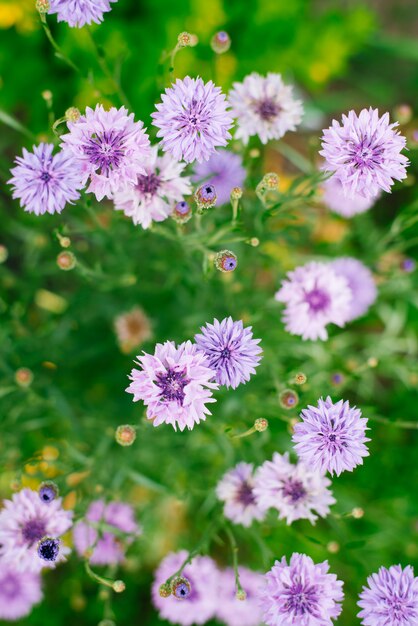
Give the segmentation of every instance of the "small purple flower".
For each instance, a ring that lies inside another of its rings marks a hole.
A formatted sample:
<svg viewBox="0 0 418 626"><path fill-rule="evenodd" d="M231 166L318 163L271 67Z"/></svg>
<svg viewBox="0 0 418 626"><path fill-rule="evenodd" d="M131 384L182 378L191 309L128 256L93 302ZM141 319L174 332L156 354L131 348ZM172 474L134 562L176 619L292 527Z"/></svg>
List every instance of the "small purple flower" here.
<svg viewBox="0 0 418 626"><path fill-rule="evenodd" d="M142 400L147 407L147 418L152 421L155 427L163 423L171 424L176 431L177 425L182 432L186 427L190 430L211 414L206 404L216 401L212 396L212 390L219 387L213 380L216 372L211 368L205 355L194 345L189 341L182 343L178 347L172 342L168 341L163 344L156 344L154 356L146 353L137 357L137 363L141 366L141 370L133 369L129 377L132 382L125 391L134 395L134 402Z"/></svg>
<svg viewBox="0 0 418 626"><path fill-rule="evenodd" d="M341 257L332 262L331 266L338 275L345 277L352 292L352 297L347 321L351 321L364 315L375 301L377 297L377 288L371 272L364 264L355 258L347 257Z"/></svg>
<svg viewBox="0 0 418 626"><path fill-rule="evenodd" d="M13 188L13 198L20 199L20 205L27 212L38 215L60 213L68 203L72 204L80 198L79 190L83 187L81 170L79 164L72 156L61 151L54 155L52 153L54 148L53 144L41 143L37 146L33 146L33 153L23 149L23 157L17 157L15 161L18 165L11 170L12 177L8 182Z"/></svg>
<svg viewBox="0 0 418 626"><path fill-rule="evenodd" d="M218 604L218 592L219 572L213 560L206 556L197 556L182 570L182 576L189 581L191 590L187 598L181 600L173 596L162 598L159 592L160 586L180 568L188 556L187 551L182 551L167 555L160 564L155 573L154 582L152 586L152 598L154 606L159 612L160 617L172 623L184 626L192 626L192 624L204 624L215 616Z"/></svg>
<svg viewBox="0 0 418 626"><path fill-rule="evenodd" d="M14 621L26 616L30 613L34 605L40 602L42 598L41 579L40 575L26 571L17 571L13 565L4 563L0 556L0 620Z"/></svg>
<svg viewBox="0 0 418 626"><path fill-rule="evenodd" d="M361 411L355 407L351 408L348 401L340 400L334 404L329 396L325 400L319 399L317 407L309 406L301 412L302 422L297 423L294 427L294 434L292 439L295 444L295 450L306 465L323 473L327 471L338 476L344 471L351 471L358 465L363 464L363 457L370 456L365 442L371 441L365 435L367 428L367 419L361 417Z"/></svg>
<svg viewBox="0 0 418 626"><path fill-rule="evenodd" d="M246 176L246 172L243 166L242 156L227 150L218 150L210 157L208 161L198 164L194 168L194 173L191 180L198 183L202 182L214 185L217 195L218 204L222 205L230 202L230 196L231 192L234 187L242 187Z"/></svg>
<svg viewBox="0 0 418 626"><path fill-rule="evenodd" d="M363 626L415 626L418 622L418 577L414 577L414 569L409 565L403 569L400 565L394 565L389 568L381 567L378 572L373 574L367 579L368 587L364 586L358 604L362 610L358 615Z"/></svg>
<svg viewBox="0 0 418 626"><path fill-rule="evenodd" d="M243 601L236 598L236 587L234 570L229 568L220 573L219 579L218 604L216 618L227 626L259 626L262 621L262 614L258 600L258 594L263 585L263 575L243 567L239 567L240 584L246 593L246 599Z"/></svg>
<svg viewBox="0 0 418 626"><path fill-rule="evenodd" d="M235 270L238 264L238 260L236 255L232 252L228 250L222 250L215 255L214 264L217 269L222 272L225 273L231 272Z"/></svg>
<svg viewBox="0 0 418 626"><path fill-rule="evenodd" d="M410 258L407 258L402 261L402 268L405 272L410 273L411 273L415 270L416 264L415 260Z"/></svg>
<svg viewBox="0 0 418 626"><path fill-rule="evenodd" d="M341 603L344 597L343 582L338 580L336 575L328 573L329 567L327 560L317 565L308 555L293 553L289 565L284 557L275 563L271 570L265 575L265 587L259 594L260 602L264 615L263 619L267 626L332 626L333 620L339 616L342 610Z"/></svg>
<svg viewBox="0 0 418 626"><path fill-rule="evenodd" d="M202 212L207 209L211 208L215 206L217 202L217 192L213 184L205 183L196 190L194 196L199 212Z"/></svg>
<svg viewBox="0 0 418 626"><path fill-rule="evenodd" d="M57 14L57 22L65 21L72 27L76 27L80 28L87 24L95 23L100 24L103 20L103 14L111 10L110 2L115 2L118 0L50 0L50 8L48 11L49 14Z"/></svg>
<svg viewBox="0 0 418 626"><path fill-rule="evenodd" d="M260 339L253 339L252 327L244 328L242 321L233 321L230 316L219 322L216 318L212 324L201 327L202 334L196 334L195 339L197 347L206 355L210 367L216 371L216 382L234 389L240 384L245 384L255 372L255 368L259 366L262 350L259 345Z"/></svg>
<svg viewBox="0 0 418 626"><path fill-rule="evenodd" d="M164 151L170 152L177 161L184 160L189 163L196 161L201 162L209 159L217 147L226 145L231 136L229 131L233 123L233 119L227 109L227 103L225 97L220 88L215 86L213 82L204 83L201 78L194 79L188 76L183 80L177 79L175 83L162 94L162 102L156 105L157 111L152 114L153 124L159 129L157 136L161 138Z"/></svg>
<svg viewBox="0 0 418 626"><path fill-rule="evenodd" d="M102 105L97 105L94 110L87 106L85 113L75 122L66 122L70 132L61 136L63 150L77 159L82 169L84 185L90 177L90 184L86 192L93 192L99 201L106 197L110 198L123 186L136 184L139 175L146 175L145 162L151 155L148 136L144 131L142 122L134 122L134 114L129 114L125 106L117 110L114 106L107 112Z"/></svg>
<svg viewBox="0 0 418 626"><path fill-rule="evenodd" d="M322 186L323 192L323 203L334 212L346 218L351 218L356 215L368 211L374 205L379 196L375 196L366 198L362 195L355 193L348 197L344 192L344 188L336 174L333 176L325 181Z"/></svg>
<svg viewBox="0 0 418 626"><path fill-rule="evenodd" d="M348 198L358 194L368 199L374 199L381 190L390 192L395 180L402 180L406 178L406 168L409 164L408 159L400 152L405 148L406 140L399 132L394 130L399 123L389 124L389 112L379 117L379 110L370 108L361 110L359 116L352 110L346 115L342 115L342 124L333 119L332 126L323 131L321 155L325 158L325 169L336 174L342 185L344 193Z"/></svg>
<svg viewBox="0 0 418 626"><path fill-rule="evenodd" d="M279 519L285 519L288 525L298 519L308 519L313 525L319 517L326 517L330 511L330 505L336 503L332 493L328 488L331 484L330 480L300 461L296 465L290 464L288 452L283 455L274 452L273 461L266 461L258 468L255 477L254 493L258 507L265 512L270 508L276 509L279 513Z"/></svg>
<svg viewBox="0 0 418 626"><path fill-rule="evenodd" d="M217 485L216 492L218 499L224 502L224 516L232 521L236 524L241 524L246 527L250 526L254 520L261 521L264 517L264 511L259 508L257 504L254 492L254 486L253 465L244 462L240 462L225 474Z"/></svg>
<svg viewBox="0 0 418 626"><path fill-rule="evenodd" d="M57 485L51 481L45 481L40 485L38 493L40 498L42 502L49 503L57 498L59 493Z"/></svg>
<svg viewBox="0 0 418 626"><path fill-rule="evenodd" d="M60 540L49 537L45 537L38 542L37 552L39 557L40 558L45 561L56 561L58 557L59 553L60 544Z"/></svg>

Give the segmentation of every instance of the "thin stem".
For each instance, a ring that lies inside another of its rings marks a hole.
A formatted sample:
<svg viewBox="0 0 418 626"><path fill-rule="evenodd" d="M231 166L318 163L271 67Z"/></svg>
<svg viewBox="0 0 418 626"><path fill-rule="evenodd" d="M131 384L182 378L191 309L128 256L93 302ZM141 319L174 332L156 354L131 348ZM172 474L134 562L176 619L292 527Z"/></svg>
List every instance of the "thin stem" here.
<svg viewBox="0 0 418 626"><path fill-rule="evenodd" d="M47 23L45 14L41 14L41 21L42 25L47 37L55 51L57 57L64 61L68 66L76 72L80 73L79 69L62 51L60 47L54 38Z"/></svg>
<svg viewBox="0 0 418 626"><path fill-rule="evenodd" d="M400 420L392 421L383 417L374 415L369 418L381 423L388 424L386 425L399 428L410 429L414 429L418 430L418 422L413 422Z"/></svg>
<svg viewBox="0 0 418 626"><path fill-rule="evenodd" d="M241 585L240 580L238 566L238 547L234 536L230 528L226 525L225 530L231 546L233 565L234 572L235 576L235 580L236 588L237 592L245 593Z"/></svg>
<svg viewBox="0 0 418 626"><path fill-rule="evenodd" d="M85 569L89 577L91 578L100 584L113 589L113 585L114 581L110 579L105 578L95 573L91 568L87 560L85 562Z"/></svg>

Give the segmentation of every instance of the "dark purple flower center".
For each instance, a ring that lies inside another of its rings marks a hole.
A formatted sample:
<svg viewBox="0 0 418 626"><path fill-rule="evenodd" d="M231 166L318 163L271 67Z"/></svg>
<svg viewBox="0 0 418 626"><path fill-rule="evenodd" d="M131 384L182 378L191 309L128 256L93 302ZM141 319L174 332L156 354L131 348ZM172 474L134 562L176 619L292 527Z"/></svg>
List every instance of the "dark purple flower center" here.
<svg viewBox="0 0 418 626"><path fill-rule="evenodd" d="M41 180L45 183L48 183L51 179L52 178L50 174L46 171L41 174L40 179Z"/></svg>
<svg viewBox="0 0 418 626"><path fill-rule="evenodd" d="M303 499L306 495L306 491L301 481L297 480L288 479L284 485L282 490L285 497L289 499L292 504L296 503Z"/></svg>
<svg viewBox="0 0 418 626"><path fill-rule="evenodd" d="M311 310L312 311L317 312L325 310L330 304L330 299L328 294L319 288L315 288L309 292L305 293L305 302L307 302Z"/></svg>
<svg viewBox="0 0 418 626"><path fill-rule="evenodd" d="M382 163L382 156L384 151L382 147L378 145L373 145L373 139L362 139L360 143L348 142L348 152L350 156L350 161L353 166L361 169L366 168L371 169Z"/></svg>
<svg viewBox="0 0 418 626"><path fill-rule="evenodd" d="M400 598L397 596L388 599L389 606L388 609L388 617L390 616L394 620L399 620L399 623L404 620L408 620L415 616L415 611L411 612L411 607L408 603L408 598Z"/></svg>
<svg viewBox="0 0 418 626"><path fill-rule="evenodd" d="M315 586L311 585L311 586L295 580L292 586L288 587L284 593L287 599L283 608L287 612L292 612L295 616L307 614L308 613L315 614L317 610L317 605L318 599Z"/></svg>
<svg viewBox="0 0 418 626"><path fill-rule="evenodd" d="M254 106L256 112L261 118L261 119L265 121L270 122L277 116L281 109L279 105L278 105L270 98L264 98L266 99L256 102L255 107Z"/></svg>
<svg viewBox="0 0 418 626"><path fill-rule="evenodd" d="M175 583L173 587L173 593L176 598L181 599L185 599L189 597L191 592L191 586L189 582L184 579L182 579L178 581L180 582Z"/></svg>
<svg viewBox="0 0 418 626"><path fill-rule="evenodd" d="M21 587L18 579L16 576L9 574L7 577L0 580L0 594L2 598L6 598L6 600L12 600L20 595Z"/></svg>
<svg viewBox="0 0 418 626"><path fill-rule="evenodd" d="M96 166L100 169L102 174L108 175L111 169L118 168L124 155L123 138L123 133L111 130L94 135L89 139L84 147L84 153L89 156L90 163Z"/></svg>
<svg viewBox="0 0 418 626"><path fill-rule="evenodd" d="M135 186L138 191L143 194L149 194L153 196L157 191L160 185L161 181L159 176L154 173L147 175L143 175L139 176L137 182Z"/></svg>
<svg viewBox="0 0 418 626"><path fill-rule="evenodd" d="M194 97L189 105L178 115L172 119L177 122L179 130L184 130L187 134L198 135L207 130L209 116L207 111L205 111L205 103L202 101L197 101Z"/></svg>
<svg viewBox="0 0 418 626"><path fill-rule="evenodd" d="M26 543L30 546L41 539L46 535L46 526L44 520L34 519L26 522L22 529L22 536Z"/></svg>
<svg viewBox="0 0 418 626"><path fill-rule="evenodd" d="M176 401L182 405L185 396L184 392L184 388L190 381L187 376L185 371L176 371L168 368L167 372L157 374L156 378L157 380L156 384L161 390L161 396L164 401Z"/></svg>
<svg viewBox="0 0 418 626"><path fill-rule="evenodd" d="M45 538L39 542L37 551L40 558L46 561L54 561L58 558L59 550L60 541L57 539L49 538Z"/></svg>
<svg viewBox="0 0 418 626"><path fill-rule="evenodd" d="M253 493L253 490L251 486L247 481L243 481L240 486L237 492L236 497L237 502L241 504L246 507L255 504L255 497Z"/></svg>

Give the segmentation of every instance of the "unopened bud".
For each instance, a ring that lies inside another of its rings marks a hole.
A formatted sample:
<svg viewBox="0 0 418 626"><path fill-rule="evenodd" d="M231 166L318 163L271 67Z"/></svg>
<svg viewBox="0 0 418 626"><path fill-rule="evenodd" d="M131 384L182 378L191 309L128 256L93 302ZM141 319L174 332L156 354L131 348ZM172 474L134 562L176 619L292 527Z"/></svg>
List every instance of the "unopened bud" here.
<svg viewBox="0 0 418 626"><path fill-rule="evenodd" d="M327 549L330 553L335 554L339 552L340 548L340 546L338 542L334 541L330 541L327 545Z"/></svg>
<svg viewBox="0 0 418 626"><path fill-rule="evenodd" d="M178 39L177 39L179 47L186 47L191 46L192 35L187 32L183 32L178 35Z"/></svg>
<svg viewBox="0 0 418 626"><path fill-rule="evenodd" d="M117 580L115 581L114 581L112 586L113 590L117 593L122 593L124 590L125 592L126 587L125 583L121 580Z"/></svg>
<svg viewBox="0 0 418 626"><path fill-rule="evenodd" d="M122 446L129 446L133 444L136 438L136 431L134 427L130 425L120 425L116 430L115 435L115 439L118 444Z"/></svg>
<svg viewBox="0 0 418 626"><path fill-rule="evenodd" d="M336 372L331 376L331 380L332 384L337 386L342 384L344 381L344 377L342 373Z"/></svg>
<svg viewBox="0 0 418 626"><path fill-rule="evenodd" d="M295 384L300 385L302 385L306 383L307 379L306 375L302 372L300 372L295 375L294 380Z"/></svg>
<svg viewBox="0 0 418 626"><path fill-rule="evenodd" d="M413 111L410 105L406 104L401 104L394 108L396 109L393 112L395 120L397 120L401 125L408 124L412 120L413 116Z"/></svg>
<svg viewBox="0 0 418 626"><path fill-rule="evenodd" d="M37 11L42 15L47 14L50 9L50 4L49 0L36 0L35 5Z"/></svg>
<svg viewBox="0 0 418 626"><path fill-rule="evenodd" d="M277 190L279 185L279 178L277 174L275 173L266 173L262 180L262 183L265 188L269 190Z"/></svg>
<svg viewBox="0 0 418 626"><path fill-rule="evenodd" d="M172 592L171 590L171 586L169 584L163 583L165 584L161 584L159 588L159 594L162 598L166 598L170 597Z"/></svg>
<svg viewBox="0 0 418 626"><path fill-rule="evenodd" d="M0 245L0 264L5 262L7 260L8 256L8 250L4 245Z"/></svg>
<svg viewBox="0 0 418 626"><path fill-rule="evenodd" d="M185 201L179 201L175 206L172 215L173 219L178 223L183 224L187 222L191 219L192 215L192 210L189 204Z"/></svg>
<svg viewBox="0 0 418 626"><path fill-rule="evenodd" d="M58 497L59 491L57 486L54 482L50 481L45 481L41 483L38 491L41 501L48 504L54 500Z"/></svg>
<svg viewBox="0 0 418 626"><path fill-rule="evenodd" d="M374 357L370 357L367 362L367 364L370 368L374 368L377 367L378 363L378 359Z"/></svg>
<svg viewBox="0 0 418 626"><path fill-rule="evenodd" d="M74 269L76 262L76 258L72 252L68 251L62 251L57 257L57 264L60 269L67 271Z"/></svg>
<svg viewBox="0 0 418 626"><path fill-rule="evenodd" d="M407 258L402 261L401 265L401 269L406 272L410 273L414 271L416 266L415 260L410 258Z"/></svg>
<svg viewBox="0 0 418 626"><path fill-rule="evenodd" d="M228 250L224 250L219 252L215 255L214 262L215 267L220 271L224 273L231 272L235 270L238 264L237 257L234 253Z"/></svg>
<svg viewBox="0 0 418 626"><path fill-rule="evenodd" d="M231 196L231 200L238 200L242 198L243 192L243 191L241 187L234 187L231 191L230 198Z"/></svg>
<svg viewBox="0 0 418 626"><path fill-rule="evenodd" d="M235 595L237 600L244 601L247 599L247 594L244 589L240 589L238 590L237 590Z"/></svg>
<svg viewBox="0 0 418 626"><path fill-rule="evenodd" d="M188 579L184 577L177 577L171 582L171 587L172 595L179 599L187 599L191 592L191 585Z"/></svg>
<svg viewBox="0 0 418 626"><path fill-rule="evenodd" d="M268 427L268 420L264 418L259 418L255 420L254 425L255 430L259 432L264 432Z"/></svg>
<svg viewBox="0 0 418 626"><path fill-rule="evenodd" d="M211 42L211 47L214 52L218 54L224 53L228 51L231 45L231 41L230 37L228 33L224 31L219 31L212 37Z"/></svg>
<svg viewBox="0 0 418 626"><path fill-rule="evenodd" d="M210 184L205 184L198 188L194 196L198 208L198 212L202 213L202 212L215 206L217 201L217 195L216 190L214 186Z"/></svg>
<svg viewBox="0 0 418 626"><path fill-rule="evenodd" d="M67 122L77 122L80 118L81 115L79 110L75 107L69 107L65 112L65 118Z"/></svg>
<svg viewBox="0 0 418 626"><path fill-rule="evenodd" d="M294 390L287 389L281 392L279 396L279 400L281 407L287 409L291 409L295 407L298 403L299 399L298 395Z"/></svg>
<svg viewBox="0 0 418 626"><path fill-rule="evenodd" d="M351 514L353 518L357 519L361 519L364 515L364 511L363 509L359 507L354 507L351 513Z"/></svg>
<svg viewBox="0 0 418 626"><path fill-rule="evenodd" d="M32 371L28 368L24 367L18 369L15 373L15 380L17 384L21 387L27 387L32 383L33 379L33 375Z"/></svg>
<svg viewBox="0 0 418 626"><path fill-rule="evenodd" d="M250 239L250 243L252 247L256 247L259 246L260 242L258 238L254 237Z"/></svg>

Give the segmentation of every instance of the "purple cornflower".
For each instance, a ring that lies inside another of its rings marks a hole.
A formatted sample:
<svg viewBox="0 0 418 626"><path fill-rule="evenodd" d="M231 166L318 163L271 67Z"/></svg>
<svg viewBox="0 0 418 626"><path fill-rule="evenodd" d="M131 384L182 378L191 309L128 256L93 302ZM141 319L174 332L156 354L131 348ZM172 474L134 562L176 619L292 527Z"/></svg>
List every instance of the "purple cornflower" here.
<svg viewBox="0 0 418 626"><path fill-rule="evenodd" d="M184 196L191 193L190 178L182 176L185 164L174 161L169 154L159 157L157 147L152 147L150 156L144 165L145 174L139 174L135 185L127 184L116 192L113 197L115 209L123 211L127 217L131 217L134 224L139 224L145 229L149 227L153 221L159 222L164 220L171 215L176 202L182 201Z"/></svg>
<svg viewBox="0 0 418 626"><path fill-rule="evenodd" d="M294 434L292 439L295 444L295 450L303 461L310 467L323 473L327 471L338 476L344 471L351 471L358 465L363 464L363 457L370 456L365 443L371 440L365 436L368 420L361 417L361 411L355 407L351 408L348 401L340 400L334 404L329 396L325 400L319 399L317 407L309 406L301 412L302 422L297 423L294 427Z"/></svg>
<svg viewBox="0 0 418 626"><path fill-rule="evenodd" d="M57 22L65 21L72 27L76 27L80 28L87 24L95 23L100 24L103 20L103 14L111 10L110 2L115 2L118 0L50 0L50 8L48 11L49 14L57 14Z"/></svg>
<svg viewBox="0 0 418 626"><path fill-rule="evenodd" d="M325 326L332 323L341 327L345 325L350 309L352 294L346 279L336 273L332 267L324 263L311 262L290 272L275 296L275 299L286 304L283 318L286 330L292 334L299 335L305 340L325 340L329 337Z"/></svg>
<svg viewBox="0 0 418 626"><path fill-rule="evenodd" d="M94 110L87 106L85 113L75 122L67 122L69 133L62 135L62 146L65 152L75 157L82 168L84 185L90 177L90 184L86 192L93 192L99 201L106 197L110 198L123 186L136 184L139 174L146 175L145 163L151 154L148 137L143 128L143 122L134 122L134 114L129 114L125 106L117 110L114 106L107 112L102 105L97 105Z"/></svg>
<svg viewBox="0 0 418 626"><path fill-rule="evenodd" d="M87 511L84 521L77 522L73 530L73 539L76 552L82 557L88 550L93 550L88 562L94 565L113 565L122 562L125 556L124 544L129 545L134 538L142 534L142 530L135 520L134 511L129 504L115 501L107 503L101 500L96 500L91 503ZM122 532L126 535L122 544L119 537ZM112 531L112 526L115 530L116 536ZM102 524L106 528L101 528Z"/></svg>
<svg viewBox="0 0 418 626"><path fill-rule="evenodd" d="M246 527L250 526L254 520L262 520L264 517L264 512L258 507L254 492L254 478L253 473L254 465L242 462L237 464L234 468L226 472L218 484L216 490L216 494L219 500L224 501L224 516L232 521L236 524L241 524Z"/></svg>
<svg viewBox="0 0 418 626"><path fill-rule="evenodd" d="M283 455L274 452L273 460L265 462L256 470L254 492L257 505L264 512L271 508L277 509L280 519L285 519L288 525L298 519L308 519L313 525L319 516L326 517L330 511L330 505L336 503L332 493L328 488L331 484L330 480L316 471L313 471L301 461L294 465L290 463L288 452Z"/></svg>
<svg viewBox="0 0 418 626"><path fill-rule="evenodd" d="M176 431L177 425L182 432L186 427L190 430L211 414L206 404L216 401L212 396L212 390L219 387L213 380L216 372L211 368L205 355L194 345L189 341L182 343L177 347L172 341L168 341L163 344L156 344L154 356L143 352L143 356L138 356L136 361L143 369L133 369L129 377L132 382L125 391L134 395L134 401L142 400L147 407L147 418L152 421L154 426L158 426L163 423L171 424Z"/></svg>
<svg viewBox="0 0 418 626"><path fill-rule="evenodd" d="M351 218L356 215L367 211L374 205L379 196L375 196L366 198L362 195L355 193L347 197L344 192L343 186L337 176L334 175L325 181L322 186L323 191L323 195L322 199L324 204L334 212L346 218Z"/></svg>
<svg viewBox="0 0 418 626"><path fill-rule="evenodd" d="M14 621L26 616L31 612L33 606L41 601L42 597L41 580L41 575L26 571L17 571L13 565L4 563L0 556L0 620Z"/></svg>
<svg viewBox="0 0 418 626"><path fill-rule="evenodd" d="M42 561L38 555L38 542L45 537L57 538L65 533L72 526L72 512L63 510L61 498L57 498L49 503L42 502L37 491L26 488L13 495L11 500L3 500L4 507L0 512L0 558L4 563L13 565L18 571L38 572L44 567L55 567L55 561ZM71 551L63 546L59 552L57 562L65 560L65 555Z"/></svg>
<svg viewBox="0 0 418 626"><path fill-rule="evenodd" d="M375 301L377 297L377 288L371 272L364 264L355 258L347 257L341 257L332 262L331 266L337 274L345 277L352 292L352 298L347 321L353 320L364 315Z"/></svg>
<svg viewBox="0 0 418 626"><path fill-rule="evenodd" d="M378 572L373 574L367 579L368 587L364 586L358 604L362 610L357 616L362 619L363 626L415 626L418 622L418 577L414 577L414 569L409 565L403 569L400 565L394 565L389 568L381 567Z"/></svg>
<svg viewBox="0 0 418 626"><path fill-rule="evenodd" d="M182 576L189 581L191 590L188 596L181 600L171 595L165 598L161 597L159 592L160 586L180 568L188 556L188 551L181 551L177 553L171 553L165 557L156 570L154 582L152 586L152 597L154 606L159 612L160 617L172 623L187 626L194 624L204 624L214 617L218 604L218 594L219 572L213 560L206 556L197 556L182 570Z"/></svg>
<svg viewBox="0 0 418 626"><path fill-rule="evenodd" d="M275 563L271 570L265 575L265 588L259 593L260 603L264 614L263 618L267 626L288 626L292 625L303 626L332 626L332 621L340 615L342 609L341 605L344 595L342 588L344 583L338 580L336 575L328 573L330 564L326 561L316 565L308 555L293 553L289 565L284 557Z"/></svg>
<svg viewBox="0 0 418 626"><path fill-rule="evenodd" d="M230 196L231 192L234 187L242 187L246 176L246 172L243 166L242 156L227 150L219 150L212 155L207 162L196 164L192 178L194 182L208 183L215 186L217 194L218 205L222 205L230 202Z"/></svg>
<svg viewBox="0 0 418 626"><path fill-rule="evenodd" d="M259 345L260 339L253 339L252 327L244 327L242 321L233 321L230 316L219 322L216 318L212 324L201 327L202 334L196 334L195 339L197 347L206 355L210 367L216 371L216 381L221 385L235 389L239 384L245 384L255 372L255 368L260 364L262 350Z"/></svg>
<svg viewBox="0 0 418 626"><path fill-rule="evenodd" d="M81 197L78 191L83 187L81 170L79 164L72 156L61 151L54 155L52 153L54 148L53 144L41 143L37 146L33 146L33 153L23 149L23 157L17 157L15 161L17 166L11 169L12 178L8 182L13 188L13 198L19 198L21 207L27 212L38 215L60 213L68 203L72 204Z"/></svg>
<svg viewBox="0 0 418 626"><path fill-rule="evenodd" d="M238 567L240 583L246 594L246 599L243 601L236 598L236 587L234 570L229 568L221 572L219 578L218 604L216 615L217 619L228 626L259 626L262 621L262 614L258 600L258 593L263 584L263 575L243 567Z"/></svg>
<svg viewBox="0 0 418 626"><path fill-rule="evenodd" d="M374 199L381 190L390 192L395 179L402 180L406 178L406 168L409 164L408 158L400 152L405 148L406 140L399 132L394 130L399 123L389 124L389 112L380 117L377 109L368 108L361 111L358 116L352 109L347 115L342 115L342 124L333 119L332 126L323 131L321 155L325 158L325 169L336 174L342 185L344 194L348 197L358 194L368 199Z"/></svg>
<svg viewBox="0 0 418 626"><path fill-rule="evenodd" d="M164 150L170 152L177 161L184 160L189 163L196 161L201 162L209 159L217 147L226 145L231 136L229 131L233 123L233 119L227 109L226 99L220 88L215 86L213 82L204 83L201 78L194 79L188 76L183 80L179 79L161 95L162 102L156 105L157 111L152 114L153 125L160 129L156 135L162 139L162 146Z"/></svg>
<svg viewBox="0 0 418 626"><path fill-rule="evenodd" d="M238 120L238 127L235 134L236 139L242 139L243 143L247 144L250 137L258 135L262 143L266 144L269 140L282 138L289 131L294 131L301 120L303 112L302 102L293 98L292 92L293 88L284 84L280 74L270 73L265 77L254 72L244 78L243 83L235 82L228 96L228 101L231 106L233 116Z"/></svg>

